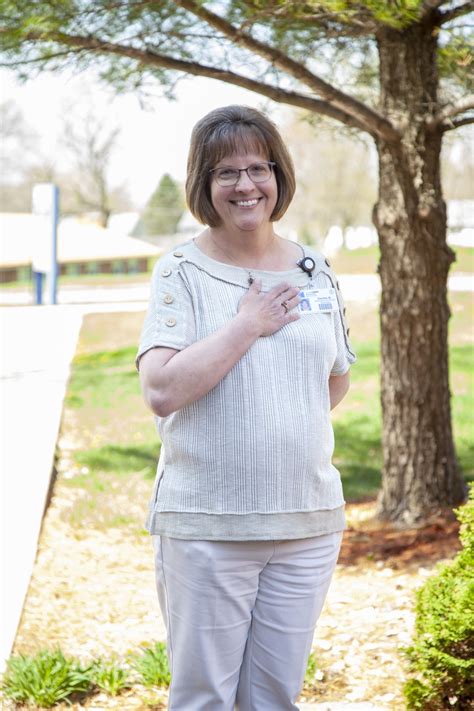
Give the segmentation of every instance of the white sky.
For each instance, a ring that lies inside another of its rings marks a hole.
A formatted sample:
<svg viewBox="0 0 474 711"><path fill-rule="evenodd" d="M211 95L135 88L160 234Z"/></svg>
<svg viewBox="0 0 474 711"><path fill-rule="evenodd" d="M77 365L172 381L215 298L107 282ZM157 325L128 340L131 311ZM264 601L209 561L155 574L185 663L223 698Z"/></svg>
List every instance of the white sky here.
<svg viewBox="0 0 474 711"><path fill-rule="evenodd" d="M43 153L49 157L53 156L57 167L65 167L64 154L56 145L61 129L61 117L70 113L72 105L76 106L79 114L91 108L110 116L111 124L120 125L121 131L112 166L111 184L126 182L131 197L139 206L144 204L164 173L169 173L177 180L184 180L187 154L192 127L206 113L216 107L233 103L240 103L270 110L276 121L278 108L257 94L209 79L199 78L184 79L178 84L176 102L159 97L150 102L146 109L141 108L136 97L132 93L115 96L113 91L97 84L93 75L85 72L76 77L46 73L24 85L16 82L13 73L3 70L0 75L2 101L13 99L22 112L27 123L40 136Z"/></svg>
<svg viewBox="0 0 474 711"><path fill-rule="evenodd" d="M25 121L40 136L42 153L60 169L67 169L66 152L58 146L58 139L62 131L62 118L69 115L75 106L78 120L91 109L98 114L109 117L111 126L120 126L121 131L112 161L110 179L112 187L125 183L129 193L137 207L143 207L164 173L169 173L177 180L184 181L187 154L192 127L206 113L216 107L233 103L241 103L264 109L280 126L292 109L278 105L257 94L220 82L198 77L183 79L178 83L175 102L162 98L150 99L146 109L141 107L136 96L130 93L117 96L112 89L99 85L92 72L83 72L79 75L45 73L25 84L18 84L12 71L0 70L0 97L2 101L13 99L23 114ZM456 137L448 134L454 159L466 159L464 143L456 142Z"/></svg>

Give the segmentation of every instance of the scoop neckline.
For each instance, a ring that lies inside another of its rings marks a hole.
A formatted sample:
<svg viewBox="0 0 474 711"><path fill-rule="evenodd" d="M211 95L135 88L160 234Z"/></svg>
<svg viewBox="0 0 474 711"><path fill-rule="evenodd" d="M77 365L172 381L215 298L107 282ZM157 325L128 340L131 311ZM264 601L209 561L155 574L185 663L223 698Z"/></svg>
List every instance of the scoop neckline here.
<svg viewBox="0 0 474 711"><path fill-rule="evenodd" d="M193 247L195 251L199 254L200 258L218 267L236 270L240 273L242 272L253 275L282 275L293 274L297 272L301 273L301 269L295 262L295 266L290 269L281 271L277 270L267 270L255 268L251 268L235 265L217 260L205 254L195 241L197 237L194 237L189 244ZM302 256L305 255L305 251L303 250Z"/></svg>

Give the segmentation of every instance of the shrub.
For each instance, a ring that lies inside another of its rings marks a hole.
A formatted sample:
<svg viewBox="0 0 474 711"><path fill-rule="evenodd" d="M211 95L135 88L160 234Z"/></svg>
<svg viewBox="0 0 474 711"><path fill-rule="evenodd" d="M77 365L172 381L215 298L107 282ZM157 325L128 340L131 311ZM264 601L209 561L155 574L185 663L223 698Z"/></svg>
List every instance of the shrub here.
<svg viewBox="0 0 474 711"><path fill-rule="evenodd" d="M59 649L53 652L47 651L41 651L34 656L19 655L11 657L8 661L2 684L4 695L17 703L23 703L50 708L56 703L69 700L73 695L84 694L91 690L92 684L90 676L90 667L83 668L75 659L66 659Z"/></svg>
<svg viewBox="0 0 474 711"><path fill-rule="evenodd" d="M135 657L132 663L134 668L139 675L143 684L148 687L155 686L169 686L171 678L169 669L165 643L159 642L153 647L145 648L140 656Z"/></svg>
<svg viewBox="0 0 474 711"><path fill-rule="evenodd" d="M406 683L404 689L408 709L421 709L425 711L434 711L453 708L460 711L470 709L474 691L474 487L471 486L469 501L456 512L461 524L460 538L463 547L452 562L440 566L436 575L430 577L417 593L415 634L413 645L406 650L410 665L411 676Z"/></svg>

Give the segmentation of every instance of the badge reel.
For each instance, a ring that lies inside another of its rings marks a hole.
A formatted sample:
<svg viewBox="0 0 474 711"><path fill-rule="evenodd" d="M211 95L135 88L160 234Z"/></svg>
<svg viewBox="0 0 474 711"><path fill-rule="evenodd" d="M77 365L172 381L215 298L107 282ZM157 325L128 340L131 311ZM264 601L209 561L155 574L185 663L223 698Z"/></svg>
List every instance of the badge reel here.
<svg viewBox="0 0 474 711"><path fill-rule="evenodd" d="M314 287L313 280L313 272L316 266L315 260L312 258L305 255L302 259L297 262L297 265L309 276L310 280L308 286L310 289Z"/></svg>
<svg viewBox="0 0 474 711"><path fill-rule="evenodd" d="M299 292L300 300L298 307L299 312L303 314L312 313L330 313L338 310L338 303L335 288L316 288L313 282L313 272L316 265L314 260L310 257L304 257L298 262L298 266L310 277L310 281L305 289Z"/></svg>

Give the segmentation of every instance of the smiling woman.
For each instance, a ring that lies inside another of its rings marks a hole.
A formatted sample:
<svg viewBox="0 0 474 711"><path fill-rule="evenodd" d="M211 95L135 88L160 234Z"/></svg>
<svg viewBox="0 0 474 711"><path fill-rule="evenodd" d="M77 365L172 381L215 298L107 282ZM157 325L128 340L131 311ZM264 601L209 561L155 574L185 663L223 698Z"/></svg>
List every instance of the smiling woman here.
<svg viewBox="0 0 474 711"><path fill-rule="evenodd" d="M322 255L281 238L273 228L290 203L296 186L291 158L275 126L260 111L232 105L209 113L194 128L188 160L187 197L191 211L206 226L195 238L158 262L153 273L152 294L137 357L144 397L155 416L163 445L147 525L154 541L158 595L167 630L171 667L170 709L189 711L198 708L249 711L253 709L295 709L315 629L336 562L344 526L344 502L339 473L331 463L334 441L329 412L347 393L350 365L354 362L336 279ZM309 313L299 306L302 291L313 305Z"/></svg>

